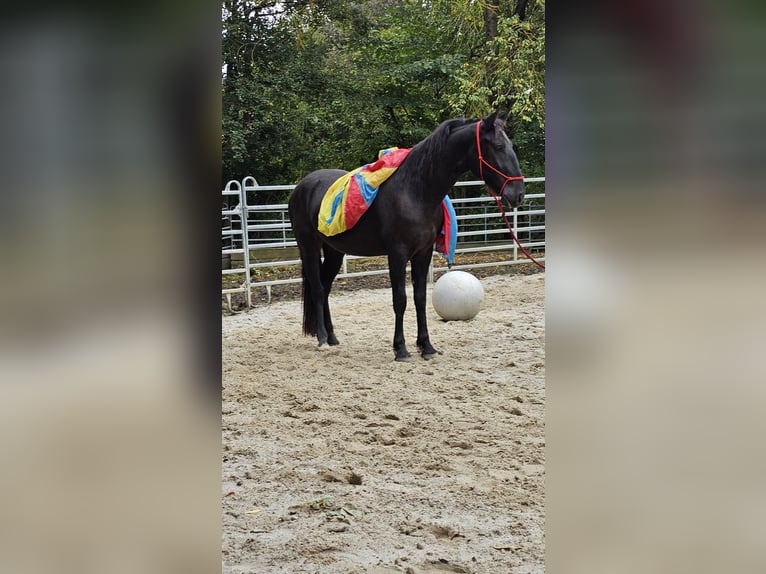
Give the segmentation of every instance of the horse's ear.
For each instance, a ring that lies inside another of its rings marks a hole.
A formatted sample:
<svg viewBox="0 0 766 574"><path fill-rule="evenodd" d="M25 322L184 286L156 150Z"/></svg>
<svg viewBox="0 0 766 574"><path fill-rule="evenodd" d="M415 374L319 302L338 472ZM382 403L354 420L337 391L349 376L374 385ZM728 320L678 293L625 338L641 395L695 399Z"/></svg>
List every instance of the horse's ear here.
<svg viewBox="0 0 766 574"><path fill-rule="evenodd" d="M495 113L496 119L494 123L496 127L502 130L506 126L506 121L509 116L509 110L501 108L498 108Z"/></svg>
<svg viewBox="0 0 766 574"><path fill-rule="evenodd" d="M483 120L483 129L489 131L498 129L503 130L505 127L506 121L509 115L508 109L498 108L489 116Z"/></svg>
<svg viewBox="0 0 766 574"><path fill-rule="evenodd" d="M485 131L493 131L497 118L498 111L495 111L489 116L483 119L482 124L482 129Z"/></svg>

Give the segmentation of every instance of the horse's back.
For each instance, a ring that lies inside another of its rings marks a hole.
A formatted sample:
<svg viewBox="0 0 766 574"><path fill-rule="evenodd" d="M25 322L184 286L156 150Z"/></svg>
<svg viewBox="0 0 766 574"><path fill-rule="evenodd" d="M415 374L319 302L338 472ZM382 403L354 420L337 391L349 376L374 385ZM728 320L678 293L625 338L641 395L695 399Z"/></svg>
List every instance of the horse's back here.
<svg viewBox="0 0 766 574"><path fill-rule="evenodd" d="M317 196L321 199L332 183L348 172L347 171L338 169L320 169L312 172L305 176L296 186L291 196L291 201L293 197L301 198L305 198Z"/></svg>
<svg viewBox="0 0 766 574"><path fill-rule="evenodd" d="M321 169L310 173L300 180L294 189L288 201L288 211L292 227L298 241L305 240L318 234L316 222L323 197L332 183L347 172L339 169Z"/></svg>

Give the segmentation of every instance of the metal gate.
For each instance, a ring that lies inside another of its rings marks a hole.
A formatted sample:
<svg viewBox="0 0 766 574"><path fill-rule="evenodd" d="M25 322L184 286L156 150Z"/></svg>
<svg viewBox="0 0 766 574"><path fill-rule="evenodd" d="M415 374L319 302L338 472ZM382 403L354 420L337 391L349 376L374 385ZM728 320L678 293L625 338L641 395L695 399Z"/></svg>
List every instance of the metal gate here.
<svg viewBox="0 0 766 574"><path fill-rule="evenodd" d="M296 244L289 221L286 203L270 204L259 201L264 192L290 192L296 185L260 186L253 177L249 176L240 181L230 180L222 192L222 278L237 277L235 286L223 286L222 294L231 308L231 294L244 293L247 307L252 307L252 293L254 288L265 288L270 301L271 286L301 282L300 261L295 250ZM485 184L481 181L456 182L451 196L458 222L458 240L456 254L486 252L492 253L511 252L513 257L487 262L452 265L452 269L467 269L491 266L520 264L528 262L511 238L494 201L486 192ZM524 206L507 213L515 233L526 250L545 252L545 208L544 177L531 177L524 180L527 190ZM355 277L388 273L387 269L348 271L348 261L364 257L346 256L338 278ZM290 277L275 279L261 279L253 276L260 270L275 267L295 267ZM447 270L440 257L435 257L431 268L430 281L436 272ZM262 261L257 255L268 251L274 260Z"/></svg>

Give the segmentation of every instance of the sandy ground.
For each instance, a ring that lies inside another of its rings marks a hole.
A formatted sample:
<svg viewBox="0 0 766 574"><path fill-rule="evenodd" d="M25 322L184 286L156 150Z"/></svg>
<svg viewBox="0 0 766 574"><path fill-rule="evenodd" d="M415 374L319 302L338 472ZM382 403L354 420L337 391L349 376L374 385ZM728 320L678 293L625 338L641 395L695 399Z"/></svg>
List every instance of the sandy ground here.
<svg viewBox="0 0 766 574"><path fill-rule="evenodd" d="M428 303L430 338L441 354L427 362L415 354L415 315L410 293L404 329L414 361L400 364L392 360L393 312L388 288L333 294L330 301L340 346L320 352L313 338L302 337L300 301L281 302L223 318L223 393L222 560L224 573L384 573L403 572L538 573L544 570L544 274L525 276L500 275L481 279L486 293L481 313L470 322L442 322Z"/></svg>

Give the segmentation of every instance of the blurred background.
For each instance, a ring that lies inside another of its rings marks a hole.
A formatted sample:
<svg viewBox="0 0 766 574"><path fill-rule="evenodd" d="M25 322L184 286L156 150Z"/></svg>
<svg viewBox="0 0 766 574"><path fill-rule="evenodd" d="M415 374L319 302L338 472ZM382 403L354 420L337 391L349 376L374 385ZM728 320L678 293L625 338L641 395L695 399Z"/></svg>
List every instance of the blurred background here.
<svg viewBox="0 0 766 574"><path fill-rule="evenodd" d="M762 572L766 566L764 511L766 504L766 461L763 450L766 367L762 356L766 343L765 265L764 140L764 10L761 4L634 0L625 2L547 3L546 154L548 227L547 266L546 554L548 572Z"/></svg>
<svg viewBox="0 0 766 574"><path fill-rule="evenodd" d="M219 313L204 294L207 263L214 269L217 248L207 246L205 227L217 225L215 201L220 178L220 14L217 7L195 2L164 1L105 7L35 4L34 9L9 11L0 25L0 334L0 569L4 572L212 572L220 565L220 359Z"/></svg>

